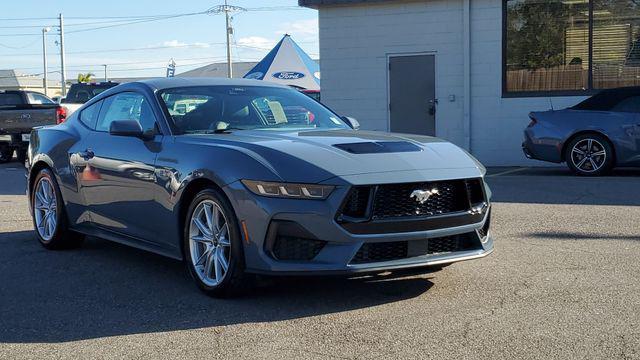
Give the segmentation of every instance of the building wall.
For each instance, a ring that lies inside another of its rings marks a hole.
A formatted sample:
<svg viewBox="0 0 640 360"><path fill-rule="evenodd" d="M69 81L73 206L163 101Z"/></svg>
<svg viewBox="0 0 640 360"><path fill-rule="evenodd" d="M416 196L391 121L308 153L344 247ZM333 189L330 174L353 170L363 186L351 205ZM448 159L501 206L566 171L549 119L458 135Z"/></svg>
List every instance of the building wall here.
<svg viewBox="0 0 640 360"><path fill-rule="evenodd" d="M436 54L436 95L439 100L436 118L436 135L464 147L469 147L464 135L464 95L463 0L431 0L416 2L387 2L364 5L325 7L319 8L322 101L341 114L352 116L359 120L363 129L389 131L387 57L393 54L432 53ZM470 12L471 96L470 102L471 134L471 152L487 165L538 165L543 164L525 158L520 148L523 128L529 123L528 112L550 109L550 98L502 98L501 66L502 62L502 8L500 0L472 0ZM551 99L555 108L570 106L580 101L581 97L555 97ZM455 95L455 101L449 101L450 95Z"/></svg>

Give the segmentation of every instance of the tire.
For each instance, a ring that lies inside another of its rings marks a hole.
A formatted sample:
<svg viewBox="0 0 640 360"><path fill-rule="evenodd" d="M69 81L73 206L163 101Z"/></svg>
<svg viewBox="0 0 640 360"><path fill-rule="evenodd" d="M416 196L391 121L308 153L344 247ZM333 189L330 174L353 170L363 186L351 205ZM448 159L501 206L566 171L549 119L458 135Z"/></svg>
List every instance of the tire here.
<svg viewBox="0 0 640 360"><path fill-rule="evenodd" d="M565 158L567 165L571 171L580 176L601 176L610 173L614 165L614 154L613 147L609 141L604 136L597 134L583 134L572 139L567 146L565 150Z"/></svg>
<svg viewBox="0 0 640 360"><path fill-rule="evenodd" d="M34 228L39 241L45 248L52 250L66 249L78 247L82 243L84 236L69 229L63 200L56 180L51 171L45 168L40 171L36 177L31 192L31 208Z"/></svg>
<svg viewBox="0 0 640 360"><path fill-rule="evenodd" d="M183 250L186 267L200 289L209 296L218 297L226 297L239 295L246 286L247 282L244 272L244 257L242 239L237 218L230 204L226 198L220 191L213 189L205 189L196 195L189 207L184 224L183 235Z"/></svg>
<svg viewBox="0 0 640 360"><path fill-rule="evenodd" d="M27 149L16 149L16 154L17 160L20 164L24 165L25 162L27 157Z"/></svg>
<svg viewBox="0 0 640 360"><path fill-rule="evenodd" d="M13 149L10 147L0 147L0 164L9 162L12 160L13 154Z"/></svg>

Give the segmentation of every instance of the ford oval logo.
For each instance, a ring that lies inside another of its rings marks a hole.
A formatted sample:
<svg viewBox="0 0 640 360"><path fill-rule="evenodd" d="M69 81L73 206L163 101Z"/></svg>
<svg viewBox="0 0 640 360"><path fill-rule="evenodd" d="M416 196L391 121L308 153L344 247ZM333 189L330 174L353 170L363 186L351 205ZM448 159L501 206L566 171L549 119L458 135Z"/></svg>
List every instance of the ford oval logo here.
<svg viewBox="0 0 640 360"><path fill-rule="evenodd" d="M277 72L272 74L273 77L278 79L285 80L293 80L303 78L305 75L303 73L288 71L284 71L282 72Z"/></svg>

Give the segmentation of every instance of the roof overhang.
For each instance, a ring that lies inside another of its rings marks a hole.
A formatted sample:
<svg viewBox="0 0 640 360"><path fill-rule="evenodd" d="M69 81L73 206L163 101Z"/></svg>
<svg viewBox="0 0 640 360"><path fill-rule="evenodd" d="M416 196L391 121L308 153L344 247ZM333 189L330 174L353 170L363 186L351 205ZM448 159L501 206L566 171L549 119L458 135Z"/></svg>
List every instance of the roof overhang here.
<svg viewBox="0 0 640 360"><path fill-rule="evenodd" d="M325 6L353 5L363 4L367 4L385 2L392 2L396 0L298 0L299 7L300 6L314 8L316 9Z"/></svg>

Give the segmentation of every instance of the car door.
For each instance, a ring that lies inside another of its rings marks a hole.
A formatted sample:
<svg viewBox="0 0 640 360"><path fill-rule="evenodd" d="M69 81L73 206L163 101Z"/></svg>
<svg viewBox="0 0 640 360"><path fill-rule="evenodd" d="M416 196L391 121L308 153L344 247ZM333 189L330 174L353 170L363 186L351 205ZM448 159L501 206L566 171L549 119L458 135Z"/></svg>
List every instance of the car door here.
<svg viewBox="0 0 640 360"><path fill-rule="evenodd" d="M152 218L157 206L155 194L156 188L155 162L162 145L162 136L150 103L144 95L136 92L123 92L104 99L95 128L84 143L87 147L77 155L87 161L88 169L83 169L82 195L90 212L92 222L95 226L142 240L153 240L156 236ZM109 133L111 122L120 120L134 120L139 122L142 128L149 137L144 139L139 137L113 135Z"/></svg>
<svg viewBox="0 0 640 360"><path fill-rule="evenodd" d="M617 150L623 152L620 157L634 165L640 165L640 96L632 96L622 100L612 108L612 112L616 114L616 118L619 119L623 137L626 137L628 145L623 146L623 148Z"/></svg>

